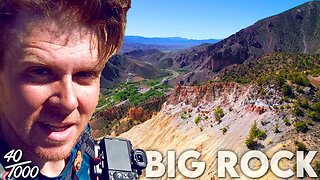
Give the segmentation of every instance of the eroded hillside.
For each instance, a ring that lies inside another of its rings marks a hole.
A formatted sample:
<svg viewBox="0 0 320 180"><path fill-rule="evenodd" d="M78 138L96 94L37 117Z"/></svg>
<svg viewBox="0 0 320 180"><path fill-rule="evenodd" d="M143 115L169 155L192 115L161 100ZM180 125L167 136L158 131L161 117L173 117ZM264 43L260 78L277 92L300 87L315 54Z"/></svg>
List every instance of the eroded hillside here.
<svg viewBox="0 0 320 180"><path fill-rule="evenodd" d="M285 149L295 151L294 140L302 140L304 135L297 133L295 127L282 122L284 118L288 118L293 124L294 117L290 115L289 111L280 111L274 108L276 104L276 99L267 101L265 98L259 95L259 88L254 85L242 85L235 83L212 83L207 85L197 86L178 86L164 105L158 114L149 120L133 128L129 131L121 135L121 137L130 139L135 147L143 148L147 150L156 150L161 152L165 155L168 150L174 150L179 154L189 149L194 149L201 153L201 160L206 162L207 167L205 172L200 179L209 179L217 176L217 150L231 150L240 155L249 150L245 142L253 123L256 122L258 128L266 133L266 136L260 139L254 139L257 143L254 149L273 152L280 149ZM308 143L308 147L318 148L315 143L319 143L316 138L312 137ZM284 164L289 167L293 167L293 163ZM218 109L222 109L223 114L217 113ZM264 177L271 177L274 175L270 174ZM275 132L276 126L280 132ZM181 174L177 174L181 179ZM317 123L313 126L319 126Z"/></svg>

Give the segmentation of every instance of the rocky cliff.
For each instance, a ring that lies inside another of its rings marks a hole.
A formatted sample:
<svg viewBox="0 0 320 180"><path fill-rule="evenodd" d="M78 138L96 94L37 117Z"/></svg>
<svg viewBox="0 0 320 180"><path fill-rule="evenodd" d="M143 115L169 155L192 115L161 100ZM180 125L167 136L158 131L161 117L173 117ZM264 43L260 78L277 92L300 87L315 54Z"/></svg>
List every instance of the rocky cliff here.
<svg viewBox="0 0 320 180"><path fill-rule="evenodd" d="M240 155L249 150L245 143L251 127L255 121L259 129L265 131L267 135L264 139L258 141L259 149L266 152L270 155L274 152L280 149L294 150L293 142L294 136L290 139L286 137L286 134L294 133L292 126L287 126L279 121L284 116L272 107L273 101L267 102L258 95L258 88L253 85L242 85L235 83L212 83L200 86L178 86L168 99L164 104L160 112L154 117L124 133L119 137L130 139L135 147L143 148L147 150L157 150L161 152L165 155L168 150L175 150L179 154L189 149L194 149L201 153L201 160L207 162L206 171L199 179L217 178L217 150L231 150ZM223 115L218 117L215 111L219 108L223 109ZM278 179L271 174L267 174L263 179L272 178ZM276 126L281 130L281 134L273 133ZM285 164L286 167L292 167L294 164ZM182 178L181 174L177 171L177 177ZM247 179L243 175L241 179ZM166 179L165 175L162 179Z"/></svg>

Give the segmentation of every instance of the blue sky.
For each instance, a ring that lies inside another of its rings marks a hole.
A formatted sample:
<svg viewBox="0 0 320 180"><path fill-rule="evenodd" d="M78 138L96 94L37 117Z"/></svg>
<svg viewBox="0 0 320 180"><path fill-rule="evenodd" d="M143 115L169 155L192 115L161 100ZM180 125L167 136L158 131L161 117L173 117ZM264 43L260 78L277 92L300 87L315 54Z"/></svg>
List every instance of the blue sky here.
<svg viewBox="0 0 320 180"><path fill-rule="evenodd" d="M132 5L129 11L126 35L136 35L148 37L180 37L192 39L205 39L214 38L218 39L225 38L245 27L252 25L259 20L282 12L309 1L310 0L132 0Z"/></svg>

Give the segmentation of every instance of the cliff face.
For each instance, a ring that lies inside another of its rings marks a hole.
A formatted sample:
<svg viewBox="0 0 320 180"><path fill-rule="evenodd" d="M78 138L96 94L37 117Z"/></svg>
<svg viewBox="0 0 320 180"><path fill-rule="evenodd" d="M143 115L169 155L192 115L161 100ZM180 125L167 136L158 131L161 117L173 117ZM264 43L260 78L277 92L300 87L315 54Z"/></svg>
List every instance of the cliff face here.
<svg viewBox="0 0 320 180"><path fill-rule="evenodd" d="M250 26L213 45L204 45L192 48L178 55L173 58L173 66L177 68L183 68L188 69L190 73L180 79L189 84L195 81L203 80L204 81L209 79L222 69L233 64L240 64L246 61L255 59L271 52L286 52L301 53L316 54L320 53L320 1L312 1L314 2L309 2L280 14L261 20ZM201 79L196 75L201 73Z"/></svg>
<svg viewBox="0 0 320 180"><path fill-rule="evenodd" d="M224 83L214 83L208 84L201 86L184 86L178 85L175 90L168 99L166 104L169 105L176 105L183 102L187 105L191 105L192 107L196 107L202 104L206 104L210 103L216 99L220 97L224 97L228 95L229 95L233 96L229 98L235 98L235 99L239 98L240 95L243 94L245 89L238 84L233 82L228 82Z"/></svg>
<svg viewBox="0 0 320 180"><path fill-rule="evenodd" d="M164 156L168 150L175 150L177 155L189 149L193 149L201 153L201 160L207 162L206 170L200 179L208 179L216 177L217 163L217 159L216 155L218 150L232 150L238 154L242 154L249 150L245 144L249 131L254 121L256 121L259 129L264 130L268 135L266 139L259 141L262 150L266 151L282 140L281 137L272 132L277 123L272 119L279 119L280 115L277 113L263 100L259 98L257 87L250 85L246 86L235 83L213 83L200 86L177 86L175 90L163 105L161 111L155 116L143 123L120 135L120 137L130 139L135 147L143 148L146 150L159 150ZM279 123L279 127L284 134L291 129ZM215 112L218 108L222 108L223 114L218 118ZM182 176L178 171L177 178ZM165 175L162 179L166 179Z"/></svg>

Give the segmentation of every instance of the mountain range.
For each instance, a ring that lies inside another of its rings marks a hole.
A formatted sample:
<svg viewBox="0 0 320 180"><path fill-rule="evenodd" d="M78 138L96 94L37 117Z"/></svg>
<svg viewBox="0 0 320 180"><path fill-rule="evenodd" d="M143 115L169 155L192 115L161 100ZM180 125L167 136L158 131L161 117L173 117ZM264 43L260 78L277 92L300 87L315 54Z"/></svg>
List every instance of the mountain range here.
<svg viewBox="0 0 320 180"><path fill-rule="evenodd" d="M301 53L316 54L320 53L320 1L311 1L277 15L263 19L248 27L243 29L227 38L220 41L214 44L203 44L173 53L153 50L153 51L142 49L135 50L124 53L131 57L137 58L142 61L153 62L157 66L175 69L183 69L189 73L177 78L173 84L179 82L183 82L187 84L209 80L225 67L235 64L240 64L244 62L259 58L261 56L273 52L286 52Z"/></svg>
<svg viewBox="0 0 320 180"><path fill-rule="evenodd" d="M289 52L315 54L320 53L320 2L313 1L302 5L277 15L263 19L248 27L213 45L199 46L191 49L175 57L174 56L175 66L180 68L186 66L191 70L196 70L200 71L207 68L213 72L217 72L223 68L232 64L240 64L247 60L255 59L264 54L272 52Z"/></svg>
<svg viewBox="0 0 320 180"><path fill-rule="evenodd" d="M201 40L195 39L190 39L178 37L153 37L133 36L125 36L124 41L123 48L122 46L121 52L128 52L137 49L159 49L165 51L172 51L174 50L187 48L198 45L206 43L213 44L220 41L219 39L205 39Z"/></svg>

